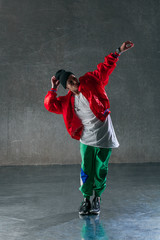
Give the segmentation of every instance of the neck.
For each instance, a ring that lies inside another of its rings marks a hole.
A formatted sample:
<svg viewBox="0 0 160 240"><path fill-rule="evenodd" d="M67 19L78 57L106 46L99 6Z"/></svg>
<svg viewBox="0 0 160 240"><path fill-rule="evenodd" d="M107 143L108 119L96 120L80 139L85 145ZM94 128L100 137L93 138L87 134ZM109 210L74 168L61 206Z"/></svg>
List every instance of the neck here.
<svg viewBox="0 0 160 240"><path fill-rule="evenodd" d="M76 91L72 91L75 95L79 95L80 93L78 90Z"/></svg>

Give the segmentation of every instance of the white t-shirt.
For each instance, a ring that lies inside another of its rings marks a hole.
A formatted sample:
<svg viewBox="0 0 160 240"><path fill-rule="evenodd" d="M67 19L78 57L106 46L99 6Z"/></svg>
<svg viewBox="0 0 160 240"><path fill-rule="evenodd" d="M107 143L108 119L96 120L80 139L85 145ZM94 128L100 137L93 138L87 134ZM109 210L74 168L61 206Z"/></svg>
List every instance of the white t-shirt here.
<svg viewBox="0 0 160 240"><path fill-rule="evenodd" d="M110 113L107 117L104 122L100 121L93 113L89 106L89 103L82 93L78 94L80 95L75 95L75 111L77 115L81 120L83 124L84 127L80 141L81 142L86 145L103 148L117 148L119 145L112 123Z"/></svg>

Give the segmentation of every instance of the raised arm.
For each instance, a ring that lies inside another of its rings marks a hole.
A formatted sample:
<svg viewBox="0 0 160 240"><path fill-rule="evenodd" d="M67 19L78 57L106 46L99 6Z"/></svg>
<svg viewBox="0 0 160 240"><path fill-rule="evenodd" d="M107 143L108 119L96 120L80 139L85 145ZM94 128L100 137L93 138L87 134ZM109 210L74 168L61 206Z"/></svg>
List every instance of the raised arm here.
<svg viewBox="0 0 160 240"><path fill-rule="evenodd" d="M57 89L59 85L59 80L56 79L54 75L51 79L51 81L52 87L50 91L49 90L46 96L45 95L44 104L45 108L49 111L57 114L62 114L62 110L61 97L57 98Z"/></svg>
<svg viewBox="0 0 160 240"><path fill-rule="evenodd" d="M95 71L91 72L89 72L89 74L93 74L99 82L101 82L104 86L108 84L109 77L111 73L112 73L116 66L117 61L119 60L118 58L120 55L122 53L133 47L135 45L130 41L126 41L117 49L116 49L115 53L111 53L105 57L104 62L97 65L97 69Z"/></svg>

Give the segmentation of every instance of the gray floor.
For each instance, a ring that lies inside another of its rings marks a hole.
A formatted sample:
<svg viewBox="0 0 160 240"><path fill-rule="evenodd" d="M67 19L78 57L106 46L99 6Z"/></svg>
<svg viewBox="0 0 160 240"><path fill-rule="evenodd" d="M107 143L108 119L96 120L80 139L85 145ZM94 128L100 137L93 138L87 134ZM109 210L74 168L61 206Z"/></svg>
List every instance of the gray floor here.
<svg viewBox="0 0 160 240"><path fill-rule="evenodd" d="M80 219L77 210L81 202L82 198L79 188L79 176L80 166L40 166L0 167L0 240L57 240L61 239L68 240L86 240L90 239L111 240L160 240L160 164L109 164L108 185L102 196L101 209L101 214L97 218L92 216Z"/></svg>

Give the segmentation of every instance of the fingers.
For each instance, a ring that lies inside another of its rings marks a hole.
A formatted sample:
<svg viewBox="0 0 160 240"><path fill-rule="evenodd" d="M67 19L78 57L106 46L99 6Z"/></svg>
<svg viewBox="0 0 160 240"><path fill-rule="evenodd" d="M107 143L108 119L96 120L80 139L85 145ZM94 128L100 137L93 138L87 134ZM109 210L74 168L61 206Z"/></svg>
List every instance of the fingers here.
<svg viewBox="0 0 160 240"><path fill-rule="evenodd" d="M60 80L57 80L55 76L54 76L50 79L52 80L50 81L56 83L54 82L58 81Z"/></svg>
<svg viewBox="0 0 160 240"><path fill-rule="evenodd" d="M58 79L57 80L55 76L54 76L52 77L51 78L51 83L53 88L57 88L59 86L60 82Z"/></svg>
<svg viewBox="0 0 160 240"><path fill-rule="evenodd" d="M134 47L134 45L131 41L127 40L129 41L124 42L120 48L122 53L123 52L124 52L133 47Z"/></svg>
<svg viewBox="0 0 160 240"><path fill-rule="evenodd" d="M52 76L51 80L56 80L56 77L54 76Z"/></svg>
<svg viewBox="0 0 160 240"><path fill-rule="evenodd" d="M130 48L132 45L128 43L128 44L125 45L126 48Z"/></svg>
<svg viewBox="0 0 160 240"><path fill-rule="evenodd" d="M126 41L125 43L125 47L128 48L134 47L134 44L130 41Z"/></svg>

